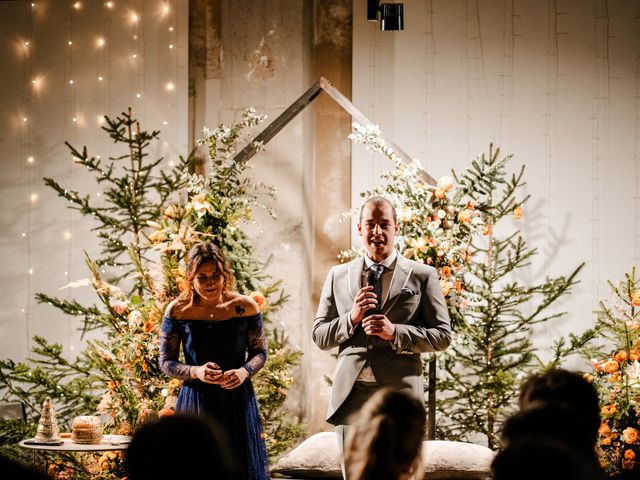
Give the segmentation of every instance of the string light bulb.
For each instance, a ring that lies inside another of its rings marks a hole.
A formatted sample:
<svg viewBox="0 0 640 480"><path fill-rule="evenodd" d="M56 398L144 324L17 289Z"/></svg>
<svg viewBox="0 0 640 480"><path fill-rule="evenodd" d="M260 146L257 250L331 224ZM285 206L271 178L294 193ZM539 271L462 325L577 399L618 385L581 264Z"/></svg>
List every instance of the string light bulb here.
<svg viewBox="0 0 640 480"><path fill-rule="evenodd" d="M82 5L81 2L78 1L73 4L73 7L77 10L81 9Z"/></svg>
<svg viewBox="0 0 640 480"><path fill-rule="evenodd" d="M68 41L68 45L70 46L74 43L72 41Z"/></svg>
<svg viewBox="0 0 640 480"><path fill-rule="evenodd" d="M102 48L105 44L106 43L104 38L100 37L99 37L96 42L96 44L98 48Z"/></svg>
<svg viewBox="0 0 640 480"><path fill-rule="evenodd" d="M167 82L166 89L168 91L173 91L175 89L175 85L171 82L169 82L168 84Z"/></svg>
<svg viewBox="0 0 640 480"><path fill-rule="evenodd" d="M104 4L106 8L112 9L114 5L112 1L109 1Z"/></svg>
<svg viewBox="0 0 640 480"><path fill-rule="evenodd" d="M34 158L33 156L29 156L27 160L27 162L31 164L34 163Z"/></svg>

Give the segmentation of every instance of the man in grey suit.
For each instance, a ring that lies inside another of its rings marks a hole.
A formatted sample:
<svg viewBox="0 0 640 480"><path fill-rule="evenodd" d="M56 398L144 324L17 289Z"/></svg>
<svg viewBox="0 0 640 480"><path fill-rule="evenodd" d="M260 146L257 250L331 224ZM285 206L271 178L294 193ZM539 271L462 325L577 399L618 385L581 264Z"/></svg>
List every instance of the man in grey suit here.
<svg viewBox="0 0 640 480"><path fill-rule="evenodd" d="M437 272L434 268L405 258L394 249L394 241L398 228L395 209L389 201L381 197L372 197L361 208L358 229L366 250L366 256L332 268L326 277L313 327L313 341L323 350L339 347L327 420L335 426L341 455L343 448L349 417L358 410L377 389L389 386L401 389L423 401L424 399L420 353L445 350L450 342L450 323L446 303L441 289Z"/></svg>

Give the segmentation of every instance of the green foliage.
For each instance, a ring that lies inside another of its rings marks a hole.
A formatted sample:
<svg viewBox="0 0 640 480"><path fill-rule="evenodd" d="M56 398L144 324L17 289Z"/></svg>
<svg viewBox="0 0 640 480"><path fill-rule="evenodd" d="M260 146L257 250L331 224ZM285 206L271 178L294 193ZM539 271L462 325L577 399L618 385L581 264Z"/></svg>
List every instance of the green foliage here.
<svg viewBox="0 0 640 480"><path fill-rule="evenodd" d="M490 448L497 447L501 424L512 411L522 380L536 371L559 364L566 356L575 353L594 337L594 331L588 331L579 336L572 335L568 344L565 339L560 339L553 348L554 357L549 364L543 366L531 341L534 325L562 319L565 314L561 312L549 313L549 307L577 283L576 278L583 265L580 265L566 276L547 278L538 284L528 285L515 279L518 270L528 267L537 250L528 246L518 229L500 236L495 231L499 223L509 217L519 220L522 215L522 207L530 196L521 197L517 194L523 185L524 166L516 175L508 175L506 167L512 156L500 157L498 149L491 147L488 155L481 154L460 177L460 181L470 186L466 194L481 214L484 234L474 236L471 246L467 275L467 285L470 302L465 311L465 322L457 332L451 346L442 356L439 387L444 393L437 404L442 414L438 419L437 427L443 437L453 439L468 439L471 435L484 434Z"/></svg>
<svg viewBox="0 0 640 480"><path fill-rule="evenodd" d="M611 292L607 299L600 302L600 308L597 314L597 325L602 341L588 352L593 368L593 373L589 376L598 392L600 401L602 422L599 432L598 451L602 463L608 475L618 475L625 471L633 470L637 472L640 455L640 446L638 442L640 430L640 281L634 267L621 282L608 282Z"/></svg>
<svg viewBox="0 0 640 480"><path fill-rule="evenodd" d="M268 451L274 457L303 434L304 426L298 419L285 415L283 407L287 389L293 380L288 371L300 361L301 353L292 349L283 335L270 328L268 317L286 301L280 282L272 280L265 272L266 262L257 258L251 243L242 230L241 223L250 219L254 207L262 207L273 213L261 199L273 197L273 189L246 179L247 163L234 164L233 155L247 128L258 125L264 118L250 109L243 112L240 122L205 131L206 136L200 143L210 150L210 174L207 178L186 172L193 161L193 154L168 172L160 170L161 159L149 160L147 150L160 133L143 131L129 111L114 119L108 118L104 129L117 144L125 147L126 153L105 163L68 144L76 160L94 173L98 184L102 184L103 204L98 205L90 197L66 189L50 178L44 181L69 202L70 207L94 219L102 250L101 258L95 260L84 254L90 277L69 284L65 288L90 287L97 297L97 304L85 306L74 300L62 300L39 292L37 299L79 319L82 332L97 330L101 339L88 341L84 350L73 360L67 359L60 345L50 344L43 338L35 337L34 355L27 364L0 359L0 382L4 399L18 399L26 403L31 423L39 416L40 406L48 395L55 401L58 419L66 427L75 415L99 413L107 417L106 430L127 435L148 418L170 413L175 404L181 381L167 377L159 371L159 332L164 307L186 287L182 261L191 246L199 241L214 240L229 258L237 280L236 289L257 299L263 306L270 355L266 365L254 378L264 422ZM123 474L121 457L106 454L98 459L57 458L53 474L63 477L102 479L115 478ZM131 287L127 292L119 287L120 282Z"/></svg>

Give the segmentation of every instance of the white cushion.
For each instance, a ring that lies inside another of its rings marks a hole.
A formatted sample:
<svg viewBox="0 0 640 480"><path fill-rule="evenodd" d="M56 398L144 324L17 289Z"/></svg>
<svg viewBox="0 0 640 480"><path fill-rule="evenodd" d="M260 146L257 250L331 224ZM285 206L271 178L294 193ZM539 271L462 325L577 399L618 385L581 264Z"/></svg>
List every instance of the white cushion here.
<svg viewBox="0 0 640 480"><path fill-rule="evenodd" d="M491 450L483 446L469 443L437 440L423 442L423 448L425 471L429 480L448 479L485 479L490 473L490 467L494 454ZM341 478L341 470L336 438L334 432L321 432L310 437L295 448L281 457L271 469L271 472L298 478Z"/></svg>

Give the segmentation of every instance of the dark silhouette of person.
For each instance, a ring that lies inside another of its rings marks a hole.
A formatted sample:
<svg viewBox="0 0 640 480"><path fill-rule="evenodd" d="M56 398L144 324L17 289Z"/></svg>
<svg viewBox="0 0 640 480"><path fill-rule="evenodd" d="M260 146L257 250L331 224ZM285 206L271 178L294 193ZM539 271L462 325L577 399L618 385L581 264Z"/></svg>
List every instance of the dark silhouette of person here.
<svg viewBox="0 0 640 480"><path fill-rule="evenodd" d="M126 455L126 466L130 480L174 480L185 478L192 480L249 480L239 474L240 469L233 462L224 432L211 419L204 417L178 414L146 423L135 433Z"/></svg>

